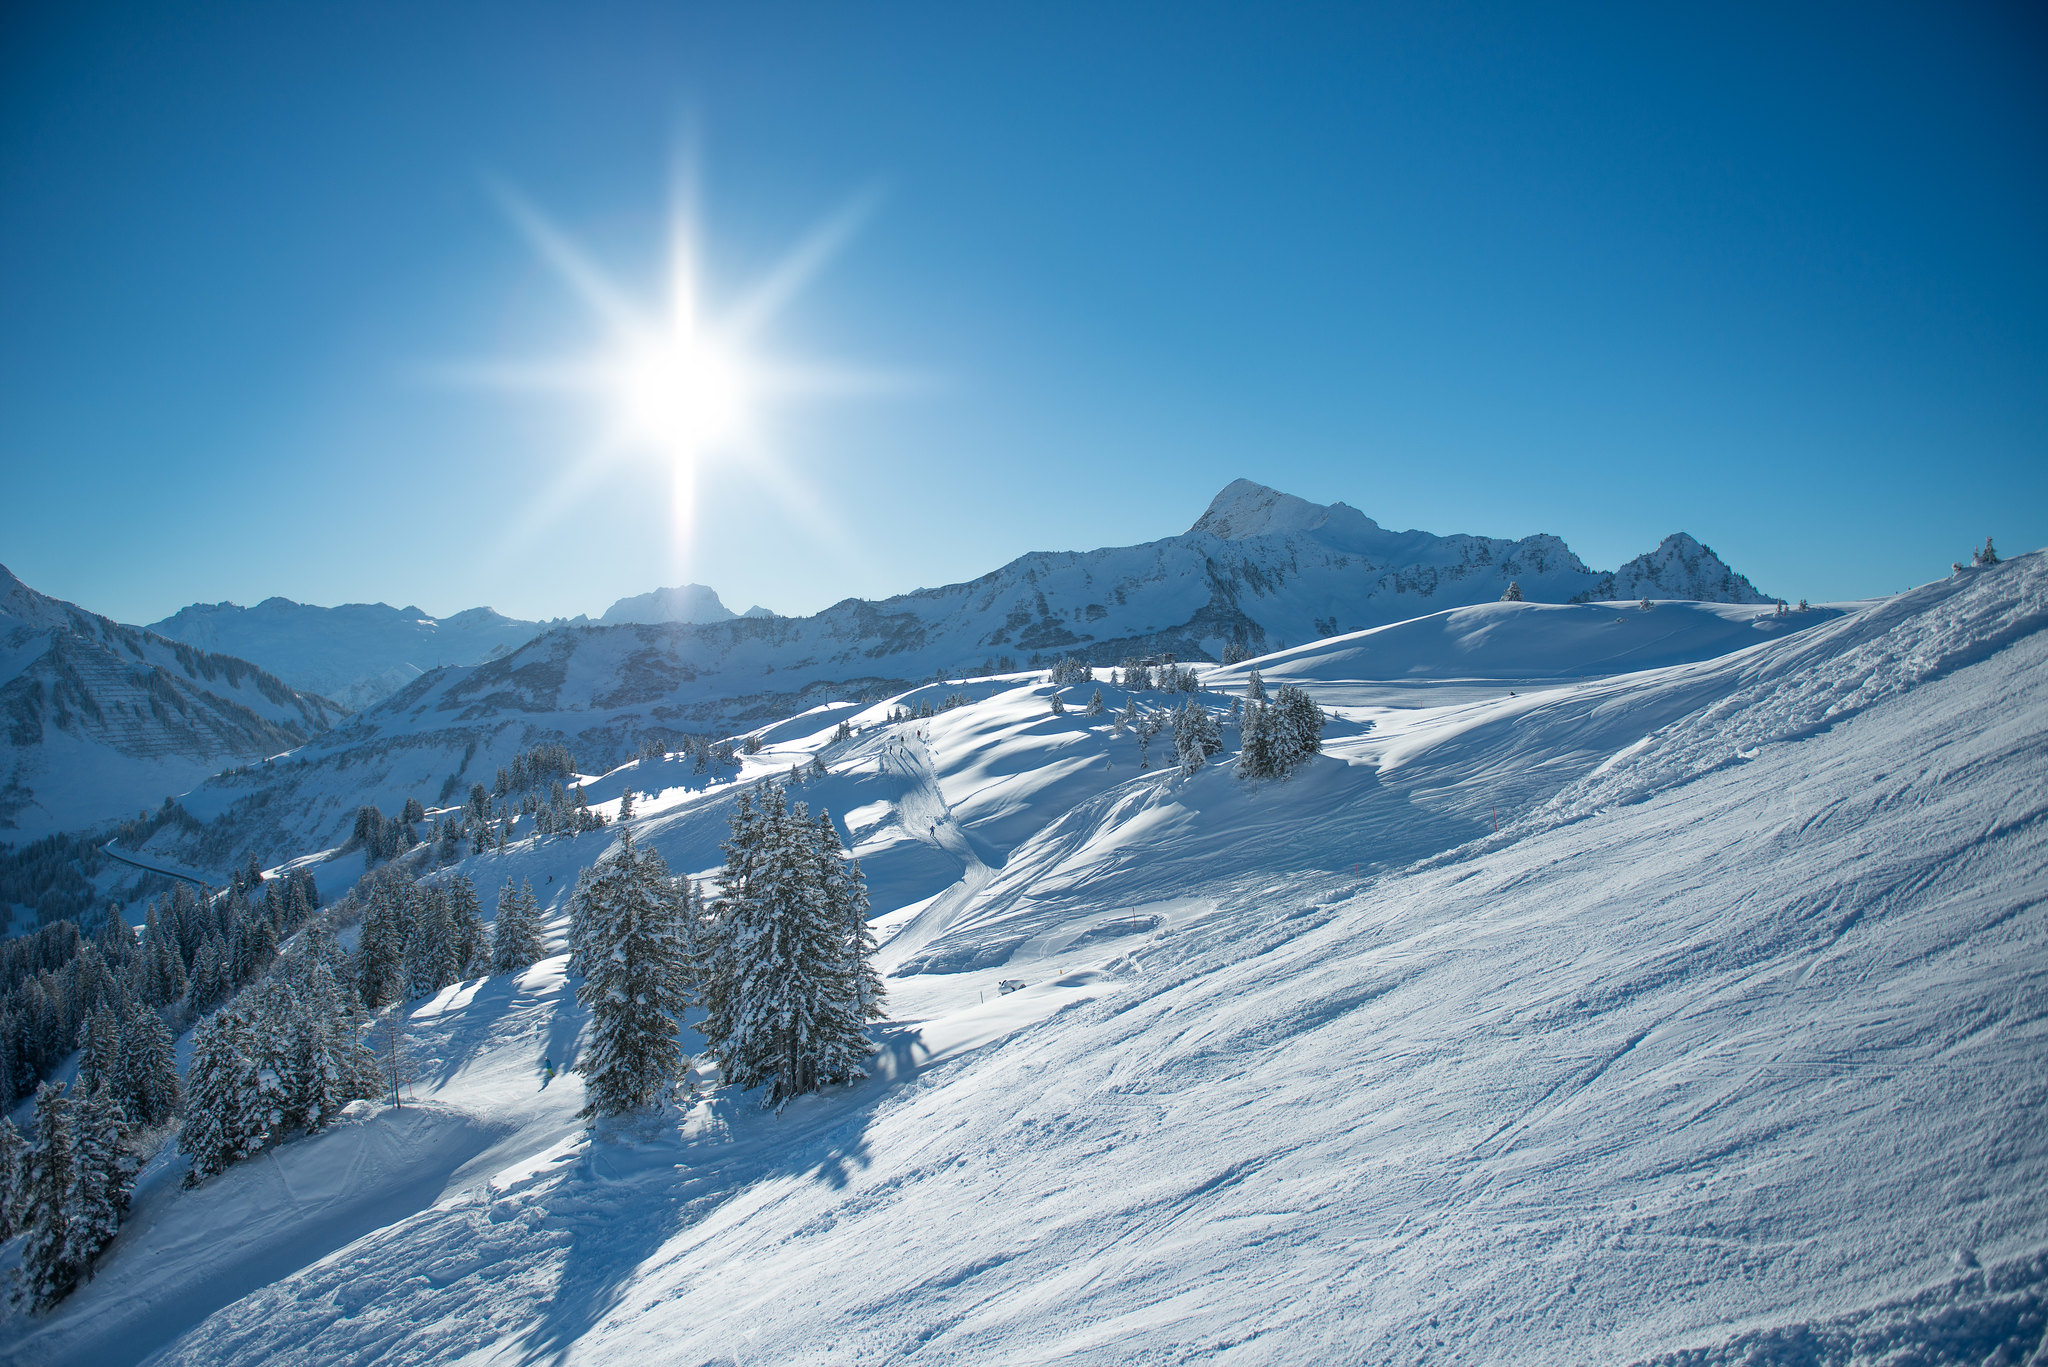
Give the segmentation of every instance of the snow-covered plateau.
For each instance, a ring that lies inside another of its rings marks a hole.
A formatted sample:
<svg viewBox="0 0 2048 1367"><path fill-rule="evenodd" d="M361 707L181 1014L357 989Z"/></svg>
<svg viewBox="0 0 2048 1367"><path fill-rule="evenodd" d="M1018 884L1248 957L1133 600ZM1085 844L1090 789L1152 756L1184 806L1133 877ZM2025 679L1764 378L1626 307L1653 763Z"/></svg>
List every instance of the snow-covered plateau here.
<svg viewBox="0 0 2048 1367"><path fill-rule="evenodd" d="M836 815L867 874L890 999L870 1077L769 1111L700 1066L689 1105L586 1130L574 1062L584 1021L564 958L450 987L406 1009L420 1076L404 1109L358 1102L344 1121L181 1190L184 1165L167 1151L140 1177L134 1210L91 1281L49 1315L0 1323L0 1350L21 1367L96 1364L1615 1363L2048 1363L2048 553L2033 553L1882 600L1798 613L1724 602L1477 602L1197 672L1226 750L1190 775L1175 765L1167 732L1142 741L1107 670L1056 688L1041 671L931 684L869 704L833 699L755 732L737 780L651 756L583 780L600 810L635 794L634 835L680 872L714 874L736 795L754 780L808 771L790 795ZM1229 713L1251 672L1305 689L1328 715L1322 752L1284 781L1241 779ZM456 863L491 900L508 878L532 880L562 937L568 888L614 841L612 829L522 839ZM588 651L495 679L499 709L519 689L536 716L607 694ZM1241 495L1193 537L1293 536L1333 511ZM363 870L360 853L324 856L338 811L291 849L332 899ZM381 727L452 698L480 674L446 671L380 708Z"/></svg>

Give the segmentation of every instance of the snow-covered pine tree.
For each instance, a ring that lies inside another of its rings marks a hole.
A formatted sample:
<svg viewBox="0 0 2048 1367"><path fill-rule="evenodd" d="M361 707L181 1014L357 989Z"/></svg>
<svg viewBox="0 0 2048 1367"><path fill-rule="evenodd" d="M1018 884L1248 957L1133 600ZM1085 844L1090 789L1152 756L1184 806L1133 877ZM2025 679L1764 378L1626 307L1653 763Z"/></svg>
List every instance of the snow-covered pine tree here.
<svg viewBox="0 0 2048 1367"><path fill-rule="evenodd" d="M36 1138L24 1165L20 1226L26 1236L21 1253L19 1300L37 1310L49 1309L76 1286L80 1270L73 1256L75 1245L71 1235L71 1218L78 1173L74 1107L63 1088L45 1082L36 1091Z"/></svg>
<svg viewBox="0 0 2048 1367"><path fill-rule="evenodd" d="M200 943L190 970L187 992L188 1008L196 1013L209 1010L223 999L229 990L223 945L217 933L207 933Z"/></svg>
<svg viewBox="0 0 2048 1367"><path fill-rule="evenodd" d="M1085 715L1092 716L1102 715L1105 709L1105 705L1101 690L1098 685L1093 691L1085 710Z"/></svg>
<svg viewBox="0 0 2048 1367"><path fill-rule="evenodd" d="M89 1096L109 1086L118 1087L121 1071L122 1032L119 1018L107 1000L102 998L92 1009L81 1029L79 1040L80 1057L77 1078L79 1093Z"/></svg>
<svg viewBox="0 0 2048 1367"><path fill-rule="evenodd" d="M621 823L629 821L635 816L633 790L629 783L625 789L621 798L617 819Z"/></svg>
<svg viewBox="0 0 2048 1367"><path fill-rule="evenodd" d="M406 995L408 999L430 997L455 980L459 969L448 895L443 889L433 888L425 891L405 944Z"/></svg>
<svg viewBox="0 0 2048 1367"><path fill-rule="evenodd" d="M732 1036L737 1016L737 966L734 955L734 928L752 919L751 904L763 852L764 835L761 816L754 805L751 792L743 789L737 796L727 839L723 844L724 862L719 880L720 898L700 915L694 940L696 998L706 1014L700 1028L710 1052L722 1058L722 1042Z"/></svg>
<svg viewBox="0 0 2048 1367"><path fill-rule="evenodd" d="M489 938L481 919L481 904L473 883L466 875L456 874L449 881L447 893L450 934L456 968L453 981L483 976L489 972Z"/></svg>
<svg viewBox="0 0 2048 1367"><path fill-rule="evenodd" d="M9 1118L0 1114L0 1243L10 1238L22 1227L21 1215L25 1178L24 1165L28 1149L27 1144Z"/></svg>
<svg viewBox="0 0 2048 1367"><path fill-rule="evenodd" d="M91 1280L99 1253L113 1240L129 1207L135 1168L127 1147L129 1121L111 1090L101 1090L76 1107L76 1177L69 1224L70 1259L86 1279Z"/></svg>
<svg viewBox="0 0 2048 1367"><path fill-rule="evenodd" d="M1507 588L1503 593L1499 601L1506 602L1523 602L1523 594L1517 581L1511 581Z"/></svg>
<svg viewBox="0 0 2048 1367"><path fill-rule="evenodd" d="M847 999L851 1012L855 1034L868 1022L886 1016L882 1003L887 993L873 962L877 947L869 919L870 905L860 864L849 858L828 811L819 815L819 847L825 870L826 903L829 914L845 928ZM860 1039L859 1058L864 1059L869 1051L864 1036Z"/></svg>
<svg viewBox="0 0 2048 1367"><path fill-rule="evenodd" d="M180 1133L180 1151L191 1159L194 1167L186 1185L194 1185L260 1148L267 1134L259 1108L265 1091L250 1046L250 1023L233 1009L223 1009L201 1021L193 1032L192 1059L185 1078L185 1117Z"/></svg>
<svg viewBox="0 0 2048 1367"><path fill-rule="evenodd" d="M1201 768L1209 756L1222 748L1220 732L1214 719L1195 697L1191 697L1174 712L1174 735L1177 758L1184 776L1191 776Z"/></svg>
<svg viewBox="0 0 2048 1367"><path fill-rule="evenodd" d="M508 879L499 898L492 931L490 971L496 975L519 972L546 956L546 949L540 911L529 881L516 890Z"/></svg>
<svg viewBox="0 0 2048 1367"><path fill-rule="evenodd" d="M1260 672L1256 667L1247 674L1244 697L1248 702L1264 702L1266 698L1266 690Z"/></svg>
<svg viewBox="0 0 2048 1367"><path fill-rule="evenodd" d="M119 1092L126 1114L139 1125L156 1126L169 1119L177 1109L179 1096L174 1037L158 1011L139 1005L131 1010L124 1025Z"/></svg>
<svg viewBox="0 0 2048 1367"><path fill-rule="evenodd" d="M192 1173L186 1181L189 1186L218 1172L241 1155L233 1138L235 1107L239 1094L241 1072L245 1062L231 1016L219 1011L201 1021L192 1032L192 1060L185 1079L185 1114L179 1137L180 1151L193 1161Z"/></svg>
<svg viewBox="0 0 2048 1367"><path fill-rule="evenodd" d="M802 803L787 809L782 791L769 784L762 799L762 853L745 902L723 918L723 956L730 978L730 1028L716 1042L725 1079L740 1088L765 1087L764 1104L782 1105L836 1077L856 1076L867 1048L855 1016L848 966L845 927L828 904L822 842Z"/></svg>
<svg viewBox="0 0 2048 1367"><path fill-rule="evenodd" d="M609 859L600 862L579 889L577 960L585 977L577 988L578 1000L590 1009L589 1042L577 1067L586 1077L586 1116L593 1118L624 1113L650 1106L684 1075L688 1062L677 1036L687 1000L687 973L680 913L682 902L656 852L635 848L630 827L622 827L619 844Z"/></svg>

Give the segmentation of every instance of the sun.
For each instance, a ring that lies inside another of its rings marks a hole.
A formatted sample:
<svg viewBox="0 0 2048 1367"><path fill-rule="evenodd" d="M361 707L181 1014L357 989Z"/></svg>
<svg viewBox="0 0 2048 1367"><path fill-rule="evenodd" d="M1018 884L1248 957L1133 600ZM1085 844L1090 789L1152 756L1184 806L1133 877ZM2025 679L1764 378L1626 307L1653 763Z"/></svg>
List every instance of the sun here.
<svg viewBox="0 0 2048 1367"><path fill-rule="evenodd" d="M659 499L655 486L666 484L669 572L677 583L694 576L699 540L698 490L706 473L717 470L721 486L737 479L774 502L790 523L815 540L858 554L859 549L798 461L786 459L774 439L776 414L785 406L809 400L923 391L931 383L925 375L774 356L763 348L770 327L848 242L880 201L876 189L853 197L810 229L759 278L719 289L700 252L693 165L684 157L672 186L665 273L654 290L629 290L519 192L497 181L491 185L508 217L543 261L587 309L599 328L598 345L573 359L457 365L438 372L458 383L580 402L595 419L588 442L556 458L503 530L503 545L528 550L577 510Z"/></svg>
<svg viewBox="0 0 2048 1367"><path fill-rule="evenodd" d="M617 415L625 440L664 452L673 462L693 464L706 454L734 444L747 434L752 399L744 360L713 340L694 336L673 336L647 341L619 359L615 379Z"/></svg>

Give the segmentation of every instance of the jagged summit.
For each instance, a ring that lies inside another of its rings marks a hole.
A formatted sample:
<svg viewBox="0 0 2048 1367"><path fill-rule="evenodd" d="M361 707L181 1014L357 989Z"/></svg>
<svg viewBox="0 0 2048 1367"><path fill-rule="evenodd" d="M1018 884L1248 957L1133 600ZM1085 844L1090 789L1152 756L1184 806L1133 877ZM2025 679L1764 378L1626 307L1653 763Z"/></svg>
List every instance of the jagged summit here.
<svg viewBox="0 0 2048 1367"><path fill-rule="evenodd" d="M1192 533L1207 533L1229 541L1263 535L1321 531L1332 526L1347 531L1378 531L1378 524L1342 502L1323 506L1241 477L1224 487L1188 531Z"/></svg>
<svg viewBox="0 0 2048 1367"><path fill-rule="evenodd" d="M610 606L598 620L600 624L609 625L628 623L676 623L699 624L727 621L739 616L726 607L713 589L703 585L692 583L679 586L659 588L648 593L622 598Z"/></svg>

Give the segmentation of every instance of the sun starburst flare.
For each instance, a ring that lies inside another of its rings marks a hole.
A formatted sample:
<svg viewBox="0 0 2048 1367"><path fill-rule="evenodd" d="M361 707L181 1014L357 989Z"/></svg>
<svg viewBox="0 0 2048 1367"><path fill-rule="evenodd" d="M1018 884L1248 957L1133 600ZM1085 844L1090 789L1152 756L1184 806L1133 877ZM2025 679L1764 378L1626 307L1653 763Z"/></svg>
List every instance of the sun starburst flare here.
<svg viewBox="0 0 2048 1367"><path fill-rule="evenodd" d="M860 195L813 228L767 274L720 312L708 310L690 177L680 177L671 213L665 301L650 303L634 297L523 195L503 184L493 188L510 218L544 261L590 311L606 333L606 346L596 355L558 361L463 366L443 373L459 381L528 393L570 396L592 403L601 416L592 448L566 466L515 531L523 537L621 464L653 462L671 478L673 558L677 573L687 572L694 535L696 487L700 471L713 460L742 466L814 533L839 542L839 530L821 523L821 502L804 491L767 440L765 417L772 403L809 398L899 391L915 383L902 376L843 365L777 363L757 350L764 331L843 247L876 206L875 194Z"/></svg>

